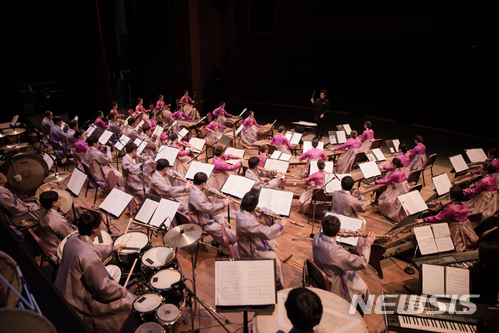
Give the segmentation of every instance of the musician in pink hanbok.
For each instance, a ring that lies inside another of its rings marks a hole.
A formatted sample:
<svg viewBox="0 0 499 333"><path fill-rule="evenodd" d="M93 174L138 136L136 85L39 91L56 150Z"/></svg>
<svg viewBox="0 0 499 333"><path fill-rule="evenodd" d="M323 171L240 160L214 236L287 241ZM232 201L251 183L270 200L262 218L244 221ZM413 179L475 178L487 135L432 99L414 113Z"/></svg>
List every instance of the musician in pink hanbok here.
<svg viewBox="0 0 499 333"><path fill-rule="evenodd" d="M480 168L480 174L483 178L472 188L463 190L464 195L472 197L466 203L469 209L468 215L482 214L480 223L495 214L497 210L497 183L496 179L493 175L496 171L495 167L489 162L484 162Z"/></svg>
<svg viewBox="0 0 499 333"><path fill-rule="evenodd" d="M147 122L149 126L150 126L152 131L154 131L157 125L157 115L161 112L151 112L149 115L149 120Z"/></svg>
<svg viewBox="0 0 499 333"><path fill-rule="evenodd" d="M335 151L339 151L344 150L348 148L348 151L340 156L337 163L336 168L336 172L342 174L351 172L352 166L356 156L360 151L361 144L361 140L357 137L358 135L356 130L352 130L350 134L351 139L347 140L344 144L339 147L332 149Z"/></svg>
<svg viewBox="0 0 499 333"><path fill-rule="evenodd" d="M94 122L96 128L92 134L93 135L99 138L108 127L107 120L106 118L105 120L104 113L101 111L97 111L97 116Z"/></svg>
<svg viewBox="0 0 499 333"><path fill-rule="evenodd" d="M79 129L75 131L74 137L75 137L77 141L75 143L74 148L74 152L78 154L84 154L89 148L88 144L85 140L85 135L83 130ZM83 157L84 156L80 157L83 158Z"/></svg>
<svg viewBox="0 0 499 333"><path fill-rule="evenodd" d="M141 113L141 112L145 113L149 112L144 108L143 103L143 99L139 97L138 99L137 97L137 104L135 108L135 112L137 115Z"/></svg>
<svg viewBox="0 0 499 333"><path fill-rule="evenodd" d="M194 100L189 97L189 91L185 90L184 89L184 94L179 101L180 104L194 104Z"/></svg>
<svg viewBox="0 0 499 333"><path fill-rule="evenodd" d="M494 148L488 150L487 155L488 159L487 160L491 165L495 167L496 171L493 174L497 181L498 189L499 187L499 150L498 150ZM480 169L478 169L471 172L472 175L479 175L480 173Z"/></svg>
<svg viewBox="0 0 499 333"><path fill-rule="evenodd" d="M179 141L177 133L170 133L169 138L171 142L170 147L176 148L180 149L175 162L173 165L173 170L174 170L184 177L189 167L189 161L191 161L191 156L193 156L192 150L189 147L188 149L189 143L184 141Z"/></svg>
<svg viewBox="0 0 499 333"><path fill-rule="evenodd" d="M300 205L300 210L304 213L308 213L311 201L310 197L313 195L314 190L318 189L324 185L323 175L327 173L324 169L325 167L325 162L322 158L317 161L317 166L319 170L308 177L304 180L309 185L305 191L302 194L299 199Z"/></svg>
<svg viewBox="0 0 499 333"><path fill-rule="evenodd" d="M362 134L361 139L361 145L359 149L362 152L367 150L370 149L371 145L374 140L374 132L372 129L372 125L371 121L365 121L364 123L364 127L365 129Z"/></svg>
<svg viewBox="0 0 499 333"><path fill-rule="evenodd" d="M260 160L259 167L263 168L266 160L268 156L269 149L267 145L261 145L259 148L259 155L257 156L259 159Z"/></svg>
<svg viewBox="0 0 499 333"><path fill-rule="evenodd" d="M117 110L118 108L118 102L114 101L113 103L112 101L112 109L110 111L111 114L115 114L117 116L121 118L123 118L123 114L119 114Z"/></svg>
<svg viewBox="0 0 499 333"><path fill-rule="evenodd" d="M166 103L164 101L164 97L161 93L158 97L158 101L156 103L156 109L160 111L164 110L169 108L170 107L169 103L167 106Z"/></svg>
<svg viewBox="0 0 499 333"><path fill-rule="evenodd" d="M256 149L256 147L252 145L254 144L253 143L258 140L258 136L257 131L259 126L260 127L261 126L257 124L255 117L254 119L254 112L250 111L248 116L244 121L243 125L244 127L241 133L241 137L243 144L244 148L251 149Z"/></svg>
<svg viewBox="0 0 499 333"><path fill-rule="evenodd" d="M312 142L312 149L310 149L306 152L304 153L300 156L300 160L303 160L308 159L307 163L305 165L300 174L300 179L304 179L308 176L309 172L310 160L319 159L327 160L327 157L323 150L317 148L319 142L317 139L313 139Z"/></svg>
<svg viewBox="0 0 499 333"><path fill-rule="evenodd" d="M404 170L406 174L406 179L409 175L411 171L409 167L410 165L410 157L409 157L407 145L403 143L400 143L398 149L399 153L400 154L396 157L400 159L403 165L402 169ZM392 171L396 168L392 165L386 165L388 166L384 166L380 169L387 171ZM386 178L389 174L387 174Z"/></svg>
<svg viewBox="0 0 499 333"><path fill-rule="evenodd" d="M223 102L220 102L219 107L212 111L212 115L217 115L219 118L219 123L221 124L225 124L226 120L226 117L230 117L234 116L225 111L225 102L221 101Z"/></svg>
<svg viewBox="0 0 499 333"><path fill-rule="evenodd" d="M426 148L424 144L423 143L423 139L420 135L416 135L414 138L416 145L411 151L409 154L410 159L410 171L419 170L423 167L427 159L426 154Z"/></svg>
<svg viewBox="0 0 499 333"><path fill-rule="evenodd" d="M220 119L218 115L213 115L213 119L205 128L205 130L209 133L206 137L206 143L210 145L214 145L222 136L226 127L220 123Z"/></svg>
<svg viewBox="0 0 499 333"><path fill-rule="evenodd" d="M194 119L198 119L200 118L199 113L195 107L194 106L194 100L189 97L189 93L186 89L184 92L184 96L180 99L179 103L181 104L181 108L185 114L189 116Z"/></svg>
<svg viewBox="0 0 499 333"><path fill-rule="evenodd" d="M278 130L278 134L275 135L272 139L270 143L277 146L277 150L285 153L290 154L290 150L293 146L285 136L286 131L284 126L279 126Z"/></svg>

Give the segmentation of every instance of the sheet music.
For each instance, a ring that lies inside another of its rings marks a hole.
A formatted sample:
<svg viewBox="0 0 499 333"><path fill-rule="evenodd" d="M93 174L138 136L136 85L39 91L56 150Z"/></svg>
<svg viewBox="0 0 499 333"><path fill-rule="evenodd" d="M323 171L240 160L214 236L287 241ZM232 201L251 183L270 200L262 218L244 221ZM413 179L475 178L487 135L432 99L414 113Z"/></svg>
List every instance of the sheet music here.
<svg viewBox="0 0 499 333"><path fill-rule="evenodd" d="M481 162L485 161L487 158L487 157L482 148L477 148L473 149L467 149L465 150L468 157L472 163Z"/></svg>
<svg viewBox="0 0 499 333"><path fill-rule="evenodd" d="M394 148L390 146L389 149L391 154L394 154L395 152Z"/></svg>
<svg viewBox="0 0 499 333"><path fill-rule="evenodd" d="M293 155L282 152L280 155L279 160L285 161L289 161L292 156Z"/></svg>
<svg viewBox="0 0 499 333"><path fill-rule="evenodd" d="M298 145L302 137L302 133L300 133L294 132L291 138L292 139L288 139L292 145Z"/></svg>
<svg viewBox="0 0 499 333"><path fill-rule="evenodd" d="M202 151L205 144L206 140L198 138L192 137L189 142L190 145L196 149L200 151Z"/></svg>
<svg viewBox="0 0 499 333"><path fill-rule="evenodd" d="M430 226L424 226L422 227L418 227L413 229L422 255L437 253L438 249L435 242L432 230Z"/></svg>
<svg viewBox="0 0 499 333"><path fill-rule="evenodd" d="M354 232L362 228L363 221L359 218L355 218L346 216L332 212L327 212L326 215L331 215L335 216L339 219L341 224L340 228L343 229ZM340 242L354 246L356 246L358 242L358 237L341 237L337 236L336 238L337 242Z"/></svg>
<svg viewBox="0 0 499 333"><path fill-rule="evenodd" d="M336 131L329 131L328 134L330 142L330 144L334 144L338 143L336 136Z"/></svg>
<svg viewBox="0 0 499 333"><path fill-rule="evenodd" d="M398 153L400 142L398 139L393 139L392 142L396 153L397 151Z"/></svg>
<svg viewBox="0 0 499 333"><path fill-rule="evenodd" d="M50 156L48 153L45 153L43 157L43 159L46 163L48 167L48 171L49 170L52 168L54 161Z"/></svg>
<svg viewBox="0 0 499 333"><path fill-rule="evenodd" d="M318 160L311 160L310 164L310 168L309 173L311 175L319 171L317 164ZM331 173L333 172L334 162L332 161L326 161L324 171Z"/></svg>
<svg viewBox="0 0 499 333"><path fill-rule="evenodd" d="M404 194L398 196L398 200L402 203L403 208L407 215L412 215L423 211L429 209L421 196L420 191L411 191Z"/></svg>
<svg viewBox="0 0 499 333"><path fill-rule="evenodd" d="M277 150L275 150L272 154L270 158L275 159L279 159L280 155L281 157L281 152Z"/></svg>
<svg viewBox="0 0 499 333"><path fill-rule="evenodd" d="M439 252L443 252L450 251L455 249L453 242L451 238L450 231L447 223L440 223L431 225L433 232L434 236L436 245Z"/></svg>
<svg viewBox="0 0 499 333"><path fill-rule="evenodd" d="M83 185L86 179L87 179L87 175L81 171L77 168L75 168L69 180L67 185L67 189L71 191L75 196L79 196L80 193Z"/></svg>
<svg viewBox="0 0 499 333"><path fill-rule="evenodd" d="M236 138L239 134L240 134L244 127L244 124L243 124L239 126L235 133Z"/></svg>
<svg viewBox="0 0 499 333"><path fill-rule="evenodd" d="M165 228L168 229L181 203L174 200L170 200L162 198L160 201L158 206L149 224L158 227L166 220L165 224Z"/></svg>
<svg viewBox="0 0 499 333"><path fill-rule="evenodd" d="M381 175L381 173L376 163L377 162L372 161L370 162L360 163L359 166L364 176L364 178L369 179L367 178L375 177Z"/></svg>
<svg viewBox="0 0 499 333"><path fill-rule="evenodd" d="M115 188L108 195L104 200L99 207L105 211L117 217L119 217L122 213L126 207L133 198L133 196L126 193L120 190Z"/></svg>
<svg viewBox="0 0 499 333"><path fill-rule="evenodd" d="M150 220L157 208L159 204L159 202L157 202L148 198L146 198L144 202L141 206L134 219L139 222L143 223L148 224Z"/></svg>
<svg viewBox="0 0 499 333"><path fill-rule="evenodd" d="M453 156L449 157L449 159L456 173L462 172L463 171L468 170L468 166L463 157L461 154L460 154Z"/></svg>
<svg viewBox="0 0 499 333"><path fill-rule="evenodd" d="M336 175L339 179L340 180L336 179L336 178L334 174L330 173L331 174L323 174L324 180L324 184L327 184L325 190L325 192L329 194L333 192L338 190L342 190L341 183L341 179L347 176L351 176L351 174L336 174ZM328 181L332 179L334 179L330 182Z"/></svg>
<svg viewBox="0 0 499 333"><path fill-rule="evenodd" d="M146 146L147 146L147 142L146 139L142 139L137 138L134 142L137 146L137 155L140 155L143 151Z"/></svg>
<svg viewBox="0 0 499 333"><path fill-rule="evenodd" d="M99 138L99 140L98 140L101 145L106 145L113 134L111 131L107 130L105 130L101 136Z"/></svg>
<svg viewBox="0 0 499 333"><path fill-rule="evenodd" d="M386 159L385 155L382 152L379 148L373 148L375 149L371 149L372 153L373 153L377 160L378 161L385 161Z"/></svg>
<svg viewBox="0 0 499 333"><path fill-rule="evenodd" d="M350 125L348 124L343 124L343 126L342 124L343 128L348 136L349 134L350 136L351 130L352 132Z"/></svg>
<svg viewBox="0 0 499 333"><path fill-rule="evenodd" d="M267 208L276 214L285 216L289 218L293 196L293 192L289 191L279 190L267 188L261 188L259 197L259 201L257 207L262 208Z"/></svg>
<svg viewBox="0 0 499 333"><path fill-rule="evenodd" d="M268 159L270 158L266 159L264 165L264 169L271 170L277 170L277 171L285 174L287 171L289 164L289 162L280 160L272 159Z"/></svg>
<svg viewBox="0 0 499 333"><path fill-rule="evenodd" d="M303 153L304 153L313 148L312 143L312 141L303 141ZM324 143L321 141L319 141L317 148L321 150L323 150L324 147Z"/></svg>
<svg viewBox="0 0 499 333"><path fill-rule="evenodd" d="M140 127L144 124L144 120L141 120L137 126L135 128L136 131L139 131Z"/></svg>
<svg viewBox="0 0 499 333"><path fill-rule="evenodd" d="M193 160L190 164L189 168L185 176L186 179L193 180L196 173L198 172L202 172L206 174L208 178L209 178L214 168L213 164L204 163L197 161Z"/></svg>
<svg viewBox="0 0 499 333"><path fill-rule="evenodd" d="M428 264L422 264L422 293L426 295L441 295L445 294L445 278L444 280L445 272L445 266L432 265Z"/></svg>
<svg viewBox="0 0 499 333"><path fill-rule="evenodd" d="M463 295L470 295L470 272L468 269L446 266L445 283L446 289L444 294L451 295L458 295L459 299Z"/></svg>
<svg viewBox="0 0 499 333"><path fill-rule="evenodd" d="M224 154L231 155L239 157L244 157L245 151L244 149L239 149L231 147L227 147L227 148Z"/></svg>
<svg viewBox="0 0 499 333"><path fill-rule="evenodd" d="M224 184L220 190L223 193L231 195L236 197L242 199L245 194L251 190L255 182L256 181L245 177L239 176L233 174L229 174L229 176Z"/></svg>
<svg viewBox="0 0 499 333"><path fill-rule="evenodd" d="M14 115L12 119L11 124L13 126L15 126L19 118L19 115Z"/></svg>
<svg viewBox="0 0 499 333"><path fill-rule="evenodd" d="M364 153L366 156L369 162L375 161L374 162L378 161L374 155L371 150L366 150Z"/></svg>
<svg viewBox="0 0 499 333"><path fill-rule="evenodd" d="M215 302L216 306L234 306L257 305L265 305L276 304L275 269L275 259L251 260L215 260Z"/></svg>
<svg viewBox="0 0 499 333"><path fill-rule="evenodd" d="M347 141L346 138L346 133L343 131L336 131L337 139L339 144L342 144L346 142Z"/></svg>
<svg viewBox="0 0 499 333"><path fill-rule="evenodd" d="M87 137L90 137L95 130L96 128L95 124L91 124L87 130Z"/></svg>
<svg viewBox="0 0 499 333"><path fill-rule="evenodd" d="M293 132L289 131L287 131L285 135L286 138L290 141L293 135Z"/></svg>
<svg viewBox="0 0 499 333"><path fill-rule="evenodd" d="M179 140L180 140L190 132L185 128L182 128L178 134L178 136Z"/></svg>
<svg viewBox="0 0 499 333"><path fill-rule="evenodd" d="M167 159L169 162L170 166L174 166L173 165L178 154L180 150L177 148L166 146L161 146L161 147L158 154L155 159L156 163L159 159Z"/></svg>
<svg viewBox="0 0 499 333"><path fill-rule="evenodd" d="M452 186L447 174L443 173L432 178L435 188L437 192L438 196L441 196L449 192L449 191Z"/></svg>
<svg viewBox="0 0 499 333"><path fill-rule="evenodd" d="M117 142L116 142L114 147L119 151L121 151L131 139L127 136L123 134Z"/></svg>
<svg viewBox="0 0 499 333"><path fill-rule="evenodd" d="M156 126L153 133L152 132L152 136L157 135L158 137L161 136L162 132L163 132L164 128L158 125L156 125Z"/></svg>

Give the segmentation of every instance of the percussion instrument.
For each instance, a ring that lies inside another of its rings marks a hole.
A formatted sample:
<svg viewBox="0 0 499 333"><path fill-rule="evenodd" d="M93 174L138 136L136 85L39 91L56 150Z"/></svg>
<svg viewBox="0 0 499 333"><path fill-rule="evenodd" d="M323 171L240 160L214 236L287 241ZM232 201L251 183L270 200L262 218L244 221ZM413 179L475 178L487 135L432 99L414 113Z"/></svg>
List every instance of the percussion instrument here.
<svg viewBox="0 0 499 333"><path fill-rule="evenodd" d="M252 143L253 145L259 147L265 145L269 145L271 141L272 140L257 140Z"/></svg>
<svg viewBox="0 0 499 333"><path fill-rule="evenodd" d="M324 331L331 332L368 333L365 322L359 312L355 311L355 314L349 314L350 308L350 302L348 302L336 294L320 289L309 287L308 289L314 292L320 297L323 308L323 312L321 320L317 327L322 327ZM284 304L287 298L288 294L293 288L289 288L278 291L277 296L277 303L274 312L270 315L266 315L256 314L254 318L253 328L253 332L262 333L274 333L280 330L288 333L293 327L286 314L286 310Z"/></svg>
<svg viewBox="0 0 499 333"><path fill-rule="evenodd" d="M197 241L200 237L202 233L202 228L195 224L183 224L185 225L180 225L169 230L164 237L164 243L172 248L183 247L187 246Z"/></svg>
<svg viewBox="0 0 499 333"><path fill-rule="evenodd" d="M105 266L106 269L109 274L113 279L115 281L118 283L120 283L120 282L122 275L121 269L117 266L112 264L110 265Z"/></svg>
<svg viewBox="0 0 499 333"><path fill-rule="evenodd" d="M45 317L31 310L14 308L0 308L0 332L19 333L31 332L44 333L57 333L57 331L51 322Z"/></svg>
<svg viewBox="0 0 499 333"><path fill-rule="evenodd" d="M19 135L25 132L27 130L24 128L18 128L14 129L7 129L3 130L3 134L6 136L12 136Z"/></svg>
<svg viewBox="0 0 499 333"><path fill-rule="evenodd" d="M11 122L8 122L4 123L0 123L0 130L9 129L11 125ZM17 126L21 124L18 122L14 125Z"/></svg>
<svg viewBox="0 0 499 333"><path fill-rule="evenodd" d="M156 272L170 266L175 258L175 255L172 248L164 246L158 246L150 249L145 252L141 259L143 271L146 273L152 272Z"/></svg>
<svg viewBox="0 0 499 333"><path fill-rule="evenodd" d="M163 298L159 295L154 293L149 293L141 296L134 300L132 304L132 308L139 322L147 322L154 321L156 313L156 311L160 306L163 302Z"/></svg>
<svg viewBox="0 0 499 333"><path fill-rule="evenodd" d="M181 312L178 307L172 304L162 304L156 312L156 322L162 325L166 332L168 333L172 332L176 332L177 327L178 327L181 316Z"/></svg>
<svg viewBox="0 0 499 333"><path fill-rule="evenodd" d="M144 233L140 232L129 232L125 235L122 235L113 242L115 246L122 244L127 246L122 249L120 253L118 253L118 260L122 267L130 271L131 268L135 259L140 257L140 256L150 245L150 240L148 236ZM140 269L140 265L137 265L134 271L139 273Z"/></svg>
<svg viewBox="0 0 499 333"><path fill-rule="evenodd" d="M20 148L26 147L30 144L27 142L23 142L25 143L16 143L11 145L7 145L0 147L0 151L4 151L6 153L13 151Z"/></svg>
<svg viewBox="0 0 499 333"><path fill-rule="evenodd" d="M63 180L71 175L71 173L69 172L58 172L44 179L43 183L55 183Z"/></svg>
<svg viewBox="0 0 499 333"><path fill-rule="evenodd" d="M16 269L17 263L7 254L1 251L0 252L0 273L15 290L20 294L22 293L23 285L21 279ZM16 307L19 301L19 297L5 284L3 280L0 280L0 291L4 290L3 291L4 297L0 297L0 299L5 299L5 304L0 304L0 307Z"/></svg>
<svg viewBox="0 0 499 333"><path fill-rule="evenodd" d="M165 331L161 325L155 322L146 322L138 327L135 333L165 333Z"/></svg>
<svg viewBox="0 0 499 333"><path fill-rule="evenodd" d="M65 214L71 209L73 201L71 196L68 191L63 190L58 186L54 184L42 184L37 190L34 197L39 205L40 206L41 206L40 201L40 196L43 192L50 191L54 191L58 193L58 194L61 198L61 204L60 209L63 214Z"/></svg>
<svg viewBox="0 0 499 333"><path fill-rule="evenodd" d="M31 153L20 153L8 157L2 168L2 173L7 176L8 184L5 186L14 193L19 194L33 194L39 186L43 184L43 180L50 174L46 163L41 156ZM23 181L17 182L14 180L14 175L21 175Z"/></svg>
<svg viewBox="0 0 499 333"><path fill-rule="evenodd" d="M105 230L101 230L101 232L99 236L95 237L94 241L93 242L94 244L103 245L113 245L113 242L111 236ZM59 264L62 260L65 245L70 237L75 234L79 232L78 231L74 231L74 232L64 238L59 244L57 250L57 255L59 262ZM112 275L110 271L109 273ZM119 282L119 280L116 281Z"/></svg>
<svg viewBox="0 0 499 333"><path fill-rule="evenodd" d="M180 305L183 300L183 291L173 285L181 280L181 274L176 270L172 268L168 268L159 271L152 276L149 283L153 291L163 296L165 300L165 303L168 303L176 305Z"/></svg>

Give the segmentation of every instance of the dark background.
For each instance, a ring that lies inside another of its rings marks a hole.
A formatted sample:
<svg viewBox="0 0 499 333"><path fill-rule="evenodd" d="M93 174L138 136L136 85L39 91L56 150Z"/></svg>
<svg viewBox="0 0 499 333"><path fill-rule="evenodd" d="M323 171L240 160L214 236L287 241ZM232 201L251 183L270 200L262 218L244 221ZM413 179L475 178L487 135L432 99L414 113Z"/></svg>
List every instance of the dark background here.
<svg viewBox="0 0 499 333"><path fill-rule="evenodd" d="M92 118L96 110L109 111L111 101L118 100L121 108L134 107L136 98L141 96L146 104L157 99L159 93L165 94L165 100L180 98L184 89L196 94L196 100L206 100L200 107L202 115L212 110L221 99L230 102L273 103L303 108L289 108L291 114L304 120L313 111L308 109L313 90L326 89L333 109L357 116L370 115L394 120L401 124L416 123L496 139L499 40L495 7L469 2L389 2L248 0L148 1L126 0L41 0L11 3L14 9L5 11L1 23L1 68L3 90L1 122L9 121L14 114L33 116L49 109L56 114L68 113L70 118L77 114L82 120ZM275 108L276 117L286 118L286 108Z"/></svg>

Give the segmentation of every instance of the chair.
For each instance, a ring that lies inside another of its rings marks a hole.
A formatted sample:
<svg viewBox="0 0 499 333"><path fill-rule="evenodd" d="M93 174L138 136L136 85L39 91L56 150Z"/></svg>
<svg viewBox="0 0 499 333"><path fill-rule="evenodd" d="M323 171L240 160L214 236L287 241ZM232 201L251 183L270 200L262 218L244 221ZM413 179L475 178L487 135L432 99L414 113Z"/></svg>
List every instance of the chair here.
<svg viewBox="0 0 499 333"><path fill-rule="evenodd" d="M356 155L352 165L352 170L355 169L359 168L359 166L358 166L360 163L368 161L368 159L365 153L361 152Z"/></svg>
<svg viewBox="0 0 499 333"><path fill-rule="evenodd" d="M374 149L379 148L381 147L382 139L375 139L371 144L371 145L370 149Z"/></svg>
<svg viewBox="0 0 499 333"><path fill-rule="evenodd" d="M30 227L28 231L33 238L37 244L41 253L40 266L42 269L44 261L46 261L53 266L52 279L53 283L54 282L57 275L57 271L59 266L57 262L52 259L48 250L40 239ZM36 257L36 253L35 251L35 255Z"/></svg>
<svg viewBox="0 0 499 333"><path fill-rule="evenodd" d="M278 149L277 148L276 146L272 144L268 144L267 147L268 145L268 153L271 154Z"/></svg>
<svg viewBox="0 0 499 333"><path fill-rule="evenodd" d="M211 123L211 122L213 119L212 113L210 112L208 112L206 116L207 116L208 124Z"/></svg>
<svg viewBox="0 0 499 333"><path fill-rule="evenodd" d="M415 170L410 173L407 179L407 183L408 182L410 186L416 185L418 183L420 175L421 175L422 170L421 169L419 170Z"/></svg>
<svg viewBox="0 0 499 333"><path fill-rule="evenodd" d="M326 274L321 268L319 268L311 258L305 259L305 267L307 274L306 274L308 282L314 287L322 289L327 291L331 291L330 283Z"/></svg>
<svg viewBox="0 0 499 333"><path fill-rule="evenodd" d="M437 156L437 153L430 155L427 160L423 166L421 170L422 172L423 182L423 186L425 186L425 182L424 171L429 168L430 168L431 172L431 176L433 177L433 171L432 169Z"/></svg>
<svg viewBox="0 0 499 333"><path fill-rule="evenodd" d="M221 228L222 232L222 236L224 244L225 247L229 254L229 258L231 258L238 259L239 257L237 245L233 246L231 246L229 242L229 238L226 231L225 226L222 225Z"/></svg>
<svg viewBox="0 0 499 333"><path fill-rule="evenodd" d="M87 182L87 186L85 196L86 198L90 184L94 184L93 185L95 189L94 204L96 203L97 193L99 189L103 189L106 187L101 187L97 181L93 172L88 164L84 162L82 162L83 169L87 176L88 177Z"/></svg>
<svg viewBox="0 0 499 333"><path fill-rule="evenodd" d="M312 223L315 223L315 216L316 206L321 205L325 205L328 207L328 211L332 209L332 196L325 193L324 190L314 190L314 193L312 197L309 209L309 215L308 222L310 225L310 218L312 218Z"/></svg>

